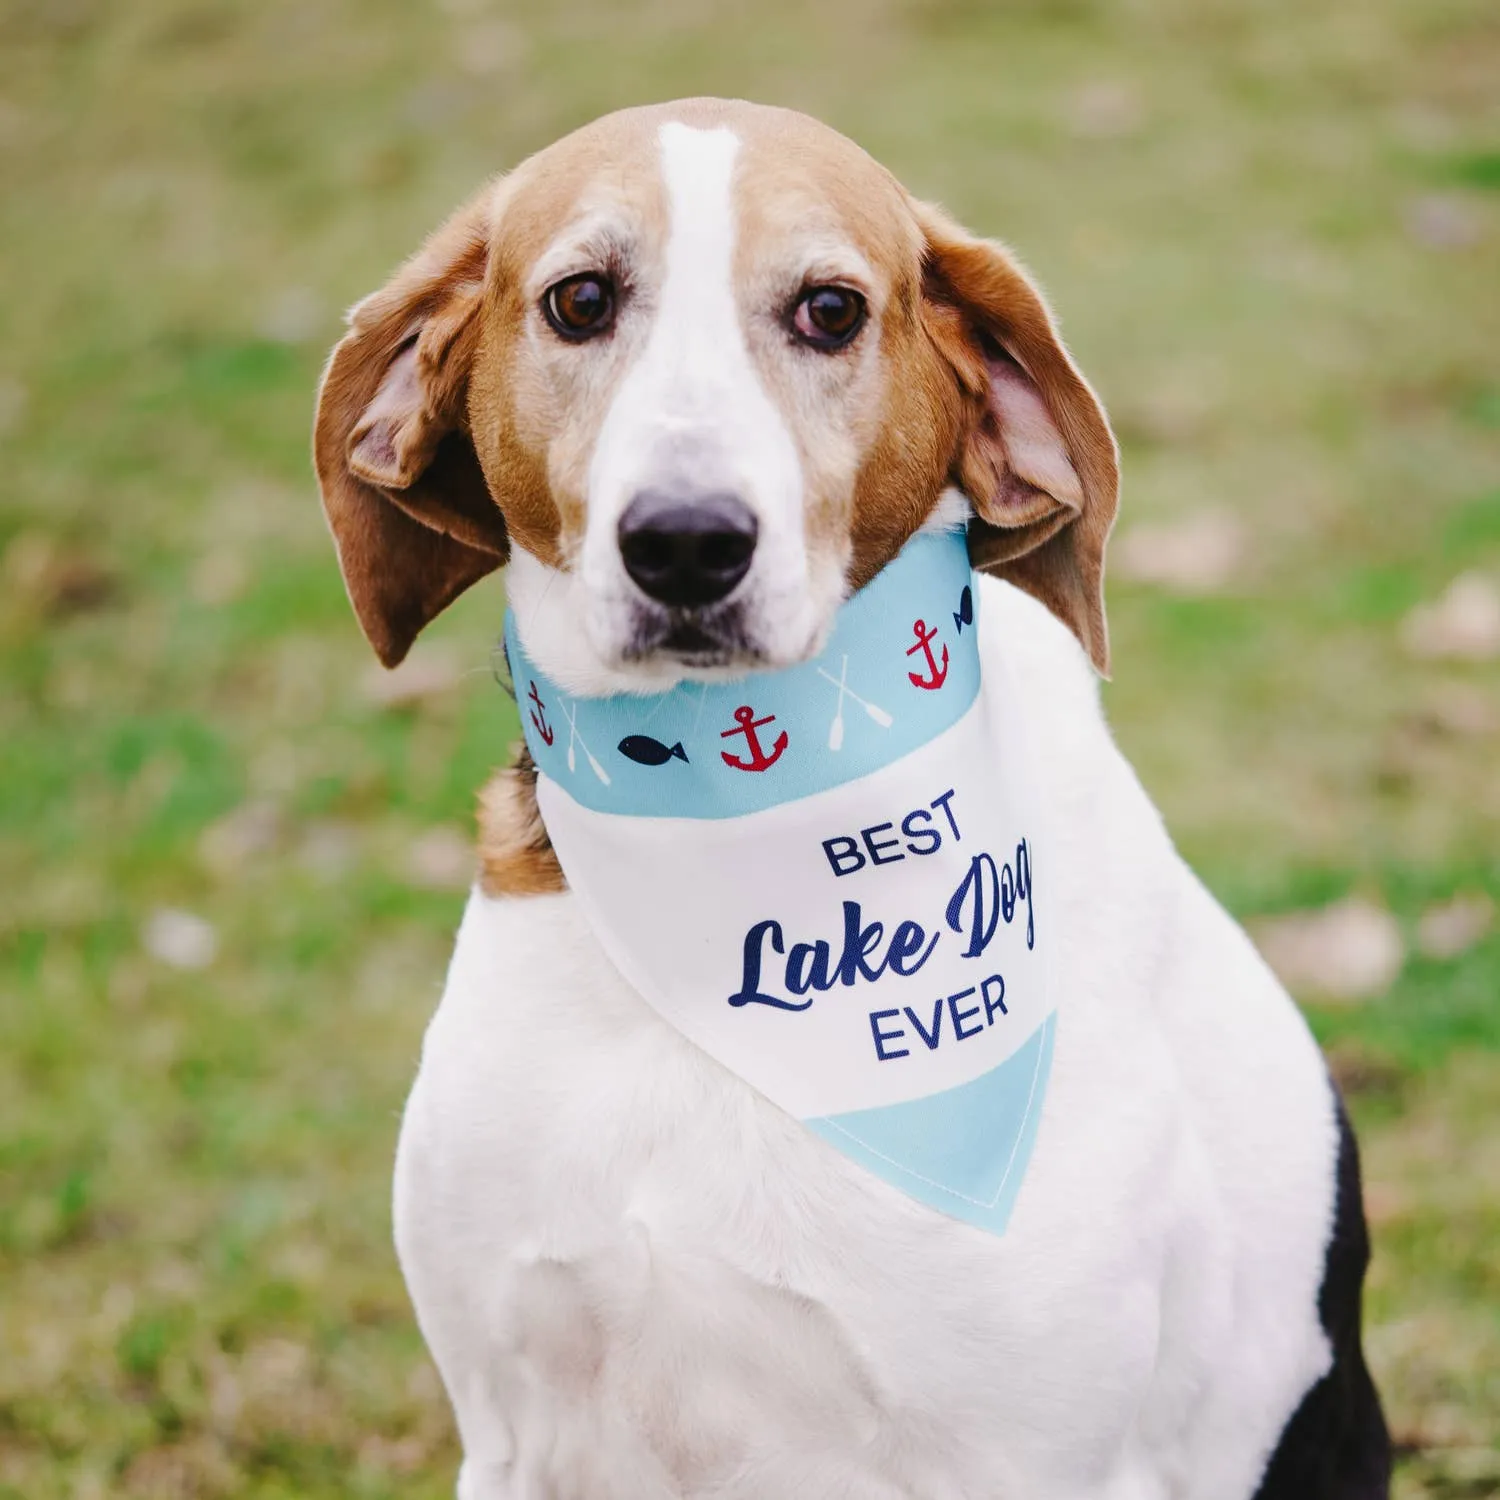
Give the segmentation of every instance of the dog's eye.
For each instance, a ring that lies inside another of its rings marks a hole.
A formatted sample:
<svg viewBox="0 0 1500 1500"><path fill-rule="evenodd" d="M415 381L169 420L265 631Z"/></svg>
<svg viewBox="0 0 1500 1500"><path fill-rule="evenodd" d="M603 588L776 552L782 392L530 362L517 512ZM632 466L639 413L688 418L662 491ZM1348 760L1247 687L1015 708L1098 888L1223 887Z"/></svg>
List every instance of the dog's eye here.
<svg viewBox="0 0 1500 1500"><path fill-rule="evenodd" d="M804 292L795 309L792 319L794 332L802 342L823 350L840 349L852 341L864 324L866 313L865 300L860 294L846 287L827 285L810 288Z"/></svg>
<svg viewBox="0 0 1500 1500"><path fill-rule="evenodd" d="M548 289L543 298L543 310L550 325L564 339L576 342L604 333L612 326L615 309L615 290L608 278L592 273L584 273L564 279Z"/></svg>

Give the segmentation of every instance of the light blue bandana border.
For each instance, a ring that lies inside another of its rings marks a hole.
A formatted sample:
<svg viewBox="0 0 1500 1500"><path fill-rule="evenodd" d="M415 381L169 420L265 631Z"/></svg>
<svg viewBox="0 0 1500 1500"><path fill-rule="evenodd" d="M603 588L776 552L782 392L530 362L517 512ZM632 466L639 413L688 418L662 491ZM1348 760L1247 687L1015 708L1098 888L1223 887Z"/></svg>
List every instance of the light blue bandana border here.
<svg viewBox="0 0 1500 1500"><path fill-rule="evenodd" d="M998 1236L1007 1226L1031 1156L1050 1077L1057 1017L1050 1013L1018 1052L989 1072L965 1084L909 1102L806 1120L807 1127L864 1167L920 1201ZM1009 1152L995 1148L1009 1141Z"/></svg>
<svg viewBox="0 0 1500 1500"><path fill-rule="evenodd" d="M595 811L645 817L730 818L762 810L859 779L934 739L964 716L980 690L977 595L963 531L916 534L882 572L841 607L829 642L817 658L794 667L720 684L682 683L662 694L585 698L567 694L543 674L526 651L513 612L506 612L505 639L526 742L536 766L581 805Z"/></svg>

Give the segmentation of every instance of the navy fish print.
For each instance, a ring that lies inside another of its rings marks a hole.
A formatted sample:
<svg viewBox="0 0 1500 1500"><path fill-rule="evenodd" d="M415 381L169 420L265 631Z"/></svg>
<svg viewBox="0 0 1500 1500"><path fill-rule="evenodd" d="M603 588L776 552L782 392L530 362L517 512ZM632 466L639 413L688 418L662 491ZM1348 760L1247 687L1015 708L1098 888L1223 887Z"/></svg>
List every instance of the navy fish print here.
<svg viewBox="0 0 1500 1500"><path fill-rule="evenodd" d="M974 618L973 598L972 587L966 585L961 593L959 610L952 615L960 635L965 624L972 626Z"/></svg>
<svg viewBox="0 0 1500 1500"><path fill-rule="evenodd" d="M641 765L654 767L663 765L674 757L687 764L688 759L681 741L669 746L648 735L632 734L619 741L618 749L624 756Z"/></svg>

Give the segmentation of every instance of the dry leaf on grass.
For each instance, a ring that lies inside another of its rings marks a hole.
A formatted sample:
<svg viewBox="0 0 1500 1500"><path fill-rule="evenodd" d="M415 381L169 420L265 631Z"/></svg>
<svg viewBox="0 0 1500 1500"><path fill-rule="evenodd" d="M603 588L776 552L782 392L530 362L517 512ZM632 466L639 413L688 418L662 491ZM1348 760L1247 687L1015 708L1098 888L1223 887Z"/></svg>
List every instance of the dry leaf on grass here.
<svg viewBox="0 0 1500 1500"><path fill-rule="evenodd" d="M1434 684L1423 697L1415 717L1419 727L1456 738L1483 738L1500 733L1500 701L1476 684L1449 681Z"/></svg>
<svg viewBox="0 0 1500 1500"><path fill-rule="evenodd" d="M427 831L414 840L408 854L407 871L412 883L424 889L466 891L474 879L475 857L470 841L452 828L437 827Z"/></svg>
<svg viewBox="0 0 1500 1500"><path fill-rule="evenodd" d="M240 1476L228 1454L217 1440L208 1436L193 1436L185 1440L143 1450L131 1460L120 1480L123 1494L155 1500L205 1500L234 1493L239 1486Z"/></svg>
<svg viewBox="0 0 1500 1500"><path fill-rule="evenodd" d="M322 332L325 322L329 322L322 302L312 290L303 286L292 286L283 289L272 298L263 310L260 325L261 335L272 342L293 345L301 343Z"/></svg>
<svg viewBox="0 0 1500 1500"><path fill-rule="evenodd" d="M1495 910L1493 900L1482 891L1457 894L1449 900L1429 907L1421 915L1417 929L1417 946L1425 956L1441 960L1456 957L1472 948L1487 935L1493 924Z"/></svg>
<svg viewBox="0 0 1500 1500"><path fill-rule="evenodd" d="M311 874L329 881L342 877L353 868L359 853L359 842L356 829L351 824L329 819L310 823L304 830L297 853L298 863Z"/></svg>
<svg viewBox="0 0 1500 1500"><path fill-rule="evenodd" d="M1405 619L1401 628L1401 642L1412 655L1422 658L1481 661L1500 656L1500 585L1482 573L1468 572L1455 579L1437 602L1416 607Z"/></svg>
<svg viewBox="0 0 1500 1500"><path fill-rule="evenodd" d="M362 685L366 700L376 706L389 709L407 708L451 692L461 679L462 673L455 655L440 647L419 645L398 667L388 670L375 665L365 674Z"/></svg>
<svg viewBox="0 0 1500 1500"><path fill-rule="evenodd" d="M395 1439L379 1434L371 1434L362 1440L358 1449L357 1461L360 1468L374 1476L393 1474L409 1475L418 1471L431 1457L429 1445L421 1435L409 1434Z"/></svg>
<svg viewBox="0 0 1500 1500"><path fill-rule="evenodd" d="M17 379L2 377L0 381L0 436L7 435L19 429L27 407L29 394L26 386Z"/></svg>
<svg viewBox="0 0 1500 1500"><path fill-rule="evenodd" d="M1399 927L1390 912L1360 897L1351 897L1318 910L1286 914L1254 923L1253 937L1273 971L1293 993L1327 1001L1352 1002L1373 997L1387 990L1399 974L1404 961L1404 947Z"/></svg>
<svg viewBox="0 0 1500 1500"><path fill-rule="evenodd" d="M1340 1091L1345 1097L1358 1096L1393 1097L1397 1095L1406 1077L1399 1063L1390 1056L1356 1040L1346 1039L1328 1048L1325 1055L1329 1071Z"/></svg>
<svg viewBox="0 0 1500 1500"><path fill-rule="evenodd" d="M234 876L249 860L271 853L282 841L286 833L284 817L277 803L269 799L253 799L242 804L206 828L199 840L198 851L201 862L213 874L223 877Z"/></svg>
<svg viewBox="0 0 1500 1500"><path fill-rule="evenodd" d="M503 20L494 19L477 21L462 28L459 38L459 61L464 70L476 77L485 78L503 74L519 67L527 55L526 34L519 28Z"/></svg>
<svg viewBox="0 0 1500 1500"><path fill-rule="evenodd" d="M216 930L209 922L193 913L175 908L159 908L151 913L142 929L142 945L151 956L167 966L181 970L200 970L209 966L217 955L218 941Z"/></svg>
<svg viewBox="0 0 1500 1500"><path fill-rule="evenodd" d="M94 609L112 601L119 591L119 578L101 563L49 534L26 530L15 537L4 552L3 579L8 595L44 616L61 617Z"/></svg>
<svg viewBox="0 0 1500 1500"><path fill-rule="evenodd" d="M1154 585L1185 595L1211 594L1225 589L1240 573L1247 549L1244 528L1234 516L1218 511L1203 511L1171 521L1136 525L1116 542L1110 565L1115 575L1134 582Z"/></svg>
<svg viewBox="0 0 1500 1500"><path fill-rule="evenodd" d="M189 589L197 602L208 607L221 607L235 601L244 595L251 581L251 567L245 551L221 546L204 554L193 567L189 576Z"/></svg>
<svg viewBox="0 0 1500 1500"><path fill-rule="evenodd" d="M1081 86L1069 96L1064 114L1074 134L1085 139L1113 139L1131 135L1138 131L1144 121L1144 111L1139 92L1133 85L1122 80L1098 80Z"/></svg>
<svg viewBox="0 0 1500 1500"><path fill-rule="evenodd" d="M1431 249L1446 250L1466 249L1479 242L1483 235L1484 225L1474 205L1457 194L1431 193L1418 196L1409 201L1405 210L1405 224L1408 235L1417 242Z"/></svg>

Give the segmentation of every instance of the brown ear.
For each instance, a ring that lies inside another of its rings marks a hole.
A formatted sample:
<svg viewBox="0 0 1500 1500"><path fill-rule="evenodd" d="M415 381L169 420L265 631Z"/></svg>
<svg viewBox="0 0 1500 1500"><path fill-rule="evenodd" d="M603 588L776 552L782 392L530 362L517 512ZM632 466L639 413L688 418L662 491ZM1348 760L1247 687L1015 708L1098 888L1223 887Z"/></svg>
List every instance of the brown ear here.
<svg viewBox="0 0 1500 1500"><path fill-rule="evenodd" d="M333 351L319 390L314 432L314 456L323 502L351 602L365 634L383 664L393 667L404 658L417 634L465 589L503 563L509 553L504 519L486 485L469 436L466 403L469 369L477 334L496 189L493 185L450 219L384 288L359 303L349 315L350 330Z"/></svg>
<svg viewBox="0 0 1500 1500"><path fill-rule="evenodd" d="M932 205L914 204L926 240L923 315L928 334L957 375L971 407L952 474L975 508L969 543L975 566L1005 578L1038 598L1073 630L1101 674L1109 673L1109 647L1103 595L1104 548L1118 507L1118 450L1101 406L1065 350L1042 297L1003 246L970 236Z"/></svg>

